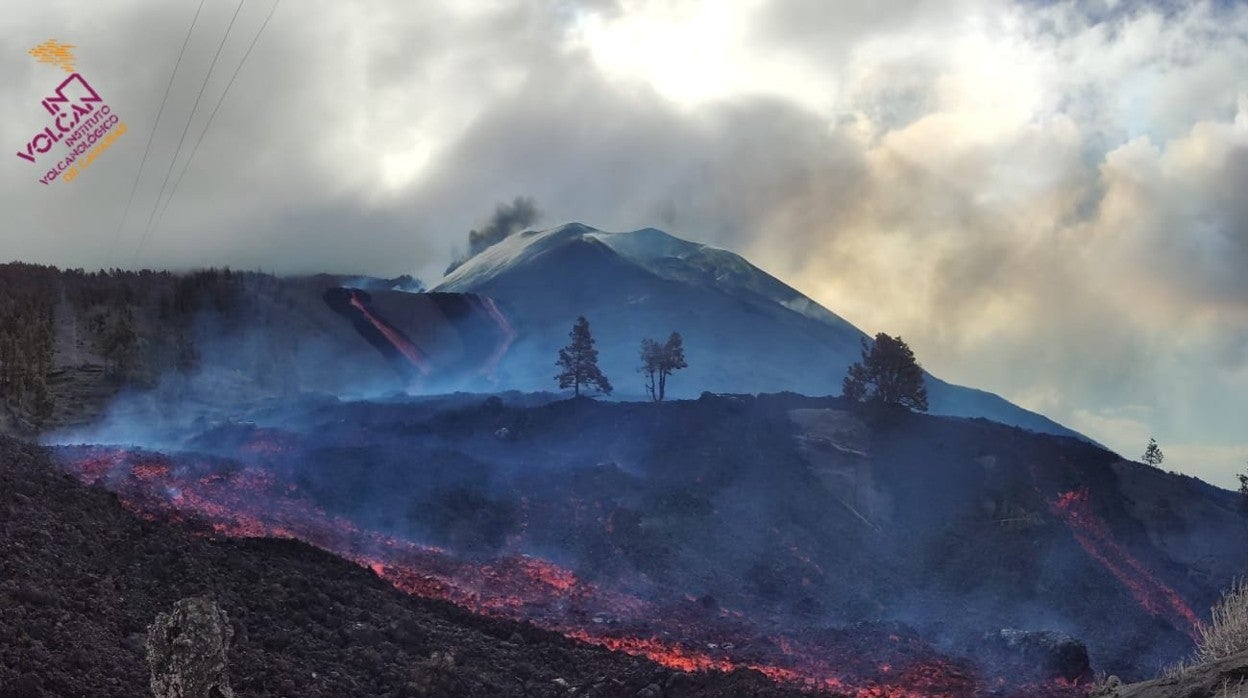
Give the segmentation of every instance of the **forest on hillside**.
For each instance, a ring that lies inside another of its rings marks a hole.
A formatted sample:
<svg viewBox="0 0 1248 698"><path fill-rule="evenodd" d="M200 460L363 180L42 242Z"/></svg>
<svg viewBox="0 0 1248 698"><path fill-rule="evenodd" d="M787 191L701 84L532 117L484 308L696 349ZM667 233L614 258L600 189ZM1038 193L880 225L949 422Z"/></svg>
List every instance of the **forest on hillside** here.
<svg viewBox="0 0 1248 698"><path fill-rule="evenodd" d="M210 269L181 274L167 272L110 270L93 272L22 263L0 264L0 406L12 416L35 427L47 422L56 411L58 398L54 386L58 375L70 366L101 374L103 382L115 390L130 385L150 386L167 369L190 371L198 360L192 323L200 312L209 309L225 319L237 315L245 279L277 281L263 274L242 274L226 269Z"/></svg>

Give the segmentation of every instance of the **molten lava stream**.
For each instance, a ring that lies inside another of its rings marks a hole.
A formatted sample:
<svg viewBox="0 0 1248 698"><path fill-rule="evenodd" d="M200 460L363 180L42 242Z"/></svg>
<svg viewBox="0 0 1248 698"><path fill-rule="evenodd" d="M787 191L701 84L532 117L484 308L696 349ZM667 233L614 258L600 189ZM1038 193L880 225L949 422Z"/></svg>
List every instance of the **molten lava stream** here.
<svg viewBox="0 0 1248 698"><path fill-rule="evenodd" d="M753 669L777 681L864 698L909 698L974 695L979 683L971 673L914 638L903 638L878 630L827 630L795 637L764 633L756 622L738 611L708 609L677 594L668 602L645 600L634 594L583 580L574 573L542 559L510 554L483 564L459 558L444 550L361 528L350 520L328 514L273 472L220 459L186 455L175 457L113 449L78 447L59 449L61 464L84 482L104 486L117 494L123 505L143 518L195 523L218 535L233 537L273 537L297 539L329 551L369 569L404 593L446 600L479 613L525 621L579 640L647 658L671 668L687 671ZM1028 690L1004 695L1076 695L1069 691Z"/></svg>
<svg viewBox="0 0 1248 698"><path fill-rule="evenodd" d="M350 289L350 304L362 313L367 320L385 337L387 341L424 375L429 373L430 369L426 358L421 351L397 330L384 320L376 316L360 299L357 290Z"/></svg>
<svg viewBox="0 0 1248 698"><path fill-rule="evenodd" d="M1092 510L1088 488L1062 492L1050 505L1053 511L1069 528L1082 548L1125 586L1136 600L1150 615L1163 618L1178 630L1196 638L1197 617L1179 594L1162 582L1137 559L1121 547L1113 538L1104 522Z"/></svg>
<svg viewBox="0 0 1248 698"><path fill-rule="evenodd" d="M755 661L736 661L687 648L655 638L623 638L598 636L582 630L568 630L564 634L575 639L625 653L646 657L664 666L687 672L712 670L726 672L742 668L758 671L778 683L796 685L818 691L831 691L856 698L957 698L976 694L977 688L972 678L938 659L912 664L903 675L890 677L891 664L876 665L880 678L849 680L839 677L828 665L830 660L825 656L807 656L794 652L789 642L777 637L786 659L800 665L801 669ZM862 658L856 658L846 663L862 663ZM891 683L879 683L887 677ZM817 648L826 653L830 648Z"/></svg>
<svg viewBox="0 0 1248 698"><path fill-rule="evenodd" d="M494 300L488 297L481 297L481 302L486 311L487 315L491 318L502 333L504 338L493 351L486 361L480 372L486 375L493 375L500 361L515 340L517 333L499 309Z"/></svg>

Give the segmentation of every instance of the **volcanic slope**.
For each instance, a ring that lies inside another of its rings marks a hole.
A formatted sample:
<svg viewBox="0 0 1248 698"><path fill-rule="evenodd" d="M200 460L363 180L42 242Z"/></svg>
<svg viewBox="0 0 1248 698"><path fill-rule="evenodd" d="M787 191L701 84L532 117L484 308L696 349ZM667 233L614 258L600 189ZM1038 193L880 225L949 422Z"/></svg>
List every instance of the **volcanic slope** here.
<svg viewBox="0 0 1248 698"><path fill-rule="evenodd" d="M366 569L294 540L210 539L191 527L142 520L121 508L113 494L87 487L52 469L45 450L0 435L0 694L3 698L150 696L143 647L147 624L181 598L202 593L214 597L228 614L236 632L229 658L233 687L239 696L565 696L576 686L578 695L633 697L654 682L670 696L795 696L751 672L688 675L670 671L644 660L579 643L525 624L481 617L446 603L402 594Z"/></svg>
<svg viewBox="0 0 1248 698"><path fill-rule="evenodd" d="M668 381L670 397L693 397L703 391L839 393L846 366L858 359L863 332L734 253L681 240L655 229L610 234L574 223L549 230L516 234L470 259L428 293L412 293L390 280L323 274L298 278L211 270L182 274L149 271L96 273L14 264L0 266L0 302L5 288L20 288L25 295L8 299L20 306L44 298L40 316L50 318L45 347L52 361L32 366L50 388L51 408L41 410L33 396L0 395L0 433L31 435L49 427L92 423L116 394L155 389L178 398L233 411L238 404L293 392L327 392L339 395L376 395L398 390L432 392L552 389L553 362L578 314L590 318L602 365L622 396L641 396L644 384L636 366L642 337L665 339L672 330L683 334L690 366ZM949 384L929 375L927 382L933 413L986 418L1042 432L1076 436L1071 430L984 391Z"/></svg>
<svg viewBox="0 0 1248 698"><path fill-rule="evenodd" d="M440 281L433 291L483 294L496 299L515 325L519 336L499 370L503 386L521 390L550 389L550 375L532 370L533 365L546 364L567 341L568 329L579 314L589 318L600 353L600 364L622 394L642 394L637 373L637 349L643 336L664 340L672 330L681 332L690 364L668 384L673 397L693 397L702 392L762 392L793 391L806 394L839 394L847 366L858 359L865 334L842 318L732 252L683 240L653 228L617 233L604 232L577 222L550 229L518 233L475 255ZM981 417L1046 433L1077 435L1067 428L987 392L947 383L929 375L927 385L933 414Z"/></svg>
<svg viewBox="0 0 1248 698"><path fill-rule="evenodd" d="M208 427L184 439L184 447L222 460L221 465L196 457L107 456L62 449L68 467L85 479L117 490L140 510L203 515L230 531L260 519L269 527L319 536L327 517L478 558L477 577L493 584L502 566L490 562L527 554L554 561L578 580L571 590L619 589L646 603L636 605L547 597L538 605L511 604L506 590L455 586L463 576L438 570L441 596L531 618L568 633L615 631L642 640L670 625L671 617L646 610L702 602L712 613L735 612L750 646L726 649L716 627L698 620L670 632L728 663L764 647L759 636L779 633L800 641L820 641L822 629L901 621L949 656L973 656L975 639L1006 628L1062 631L1087 642L1095 667L1139 680L1190 651L1193 624L1231 579L1248 567L1248 521L1233 493L1139 464L1077 439L1037 434L988 421L899 413L866 422L845 400L787 394L751 397L705 395L697 400L618 404L582 399L534 402L534 396L472 396L351 403L304 400L254 413L249 421ZM845 677L842 668L777 650L773 666L796 666L805 678ZM246 486L251 471L272 473L276 484L258 494L214 487L235 482ZM356 559L375 552L340 536L322 546ZM443 564L424 555L414 565Z"/></svg>

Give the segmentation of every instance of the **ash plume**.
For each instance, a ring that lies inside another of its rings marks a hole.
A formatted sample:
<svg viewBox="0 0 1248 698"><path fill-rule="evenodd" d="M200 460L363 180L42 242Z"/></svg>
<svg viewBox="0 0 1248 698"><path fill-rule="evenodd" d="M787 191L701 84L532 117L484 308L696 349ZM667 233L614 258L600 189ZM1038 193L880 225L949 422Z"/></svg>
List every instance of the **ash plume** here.
<svg viewBox="0 0 1248 698"><path fill-rule="evenodd" d="M448 274L469 259L509 236L537 222L542 217L532 197L519 196L509 204L499 203L490 219L482 228L471 230L468 235L469 251L465 257L456 260L445 270Z"/></svg>

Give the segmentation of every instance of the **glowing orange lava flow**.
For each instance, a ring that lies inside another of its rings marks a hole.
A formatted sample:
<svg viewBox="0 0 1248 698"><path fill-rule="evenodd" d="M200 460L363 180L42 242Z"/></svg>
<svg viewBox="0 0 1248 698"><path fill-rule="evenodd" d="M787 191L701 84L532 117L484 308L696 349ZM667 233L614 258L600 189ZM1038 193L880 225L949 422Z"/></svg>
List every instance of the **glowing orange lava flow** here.
<svg viewBox="0 0 1248 698"><path fill-rule="evenodd" d="M1177 629L1193 637L1199 620L1179 594L1162 582L1133 556L1118 545L1102 520L1092 512L1088 489L1084 488L1061 493L1051 504L1052 510L1070 529L1078 542L1088 554L1124 584L1139 604L1151 615L1163 618Z"/></svg>
<svg viewBox="0 0 1248 698"><path fill-rule="evenodd" d="M811 677L808 672L797 669L746 661L736 662L652 638L620 638L596 636L581 630L564 632L569 637L624 653L646 657L664 666L686 672L709 671L730 672L737 669L749 669L760 672L778 683L793 684L817 691L831 691L856 698L956 698L979 694L974 679L941 660L934 660L927 664L912 666L893 683L879 683L872 681L850 683L836 676ZM1035 687L1035 692L1027 695L1083 695L1086 691L1076 686L1074 693L1053 692L1058 685L1054 683L1052 687ZM883 663L876 666L882 676L887 676L892 670L891 664ZM788 642L780 641L787 654L790 649Z"/></svg>
<svg viewBox="0 0 1248 698"><path fill-rule="evenodd" d="M424 375L429 373L430 369L427 359L422 352L405 337L385 321L374 315L360 299L357 291L353 289L348 289L350 294L350 304L362 313L367 320L385 337L387 341Z"/></svg>
<svg viewBox="0 0 1248 698"><path fill-rule="evenodd" d="M504 553L483 562L460 557L445 550L362 528L352 521L321 509L296 486L272 471L220 458L190 455L177 456L93 447L62 447L57 454L62 466L86 483L102 486L115 493L125 507L144 519L188 523L212 536L297 538L355 562L405 593L448 601L481 614L526 621L578 640L650 659L670 668L686 671L753 669L779 682L861 698L952 698L980 694L981 679L967 667L943 656L917 637L898 635L891 629L869 628L784 631L762 630L768 624L736 609L703 607L694 597L642 588L635 579L593 583L552 562L516 552ZM1002 698L1082 696L1084 688L1055 681L1041 686L1015 686L1010 690L993 689Z"/></svg>
<svg viewBox="0 0 1248 698"><path fill-rule="evenodd" d="M516 332L506 318L498 308L494 299L482 296L480 300L487 313L496 324L504 335L504 339L492 353L483 367L482 372L488 375L493 374L499 362L516 338Z"/></svg>

